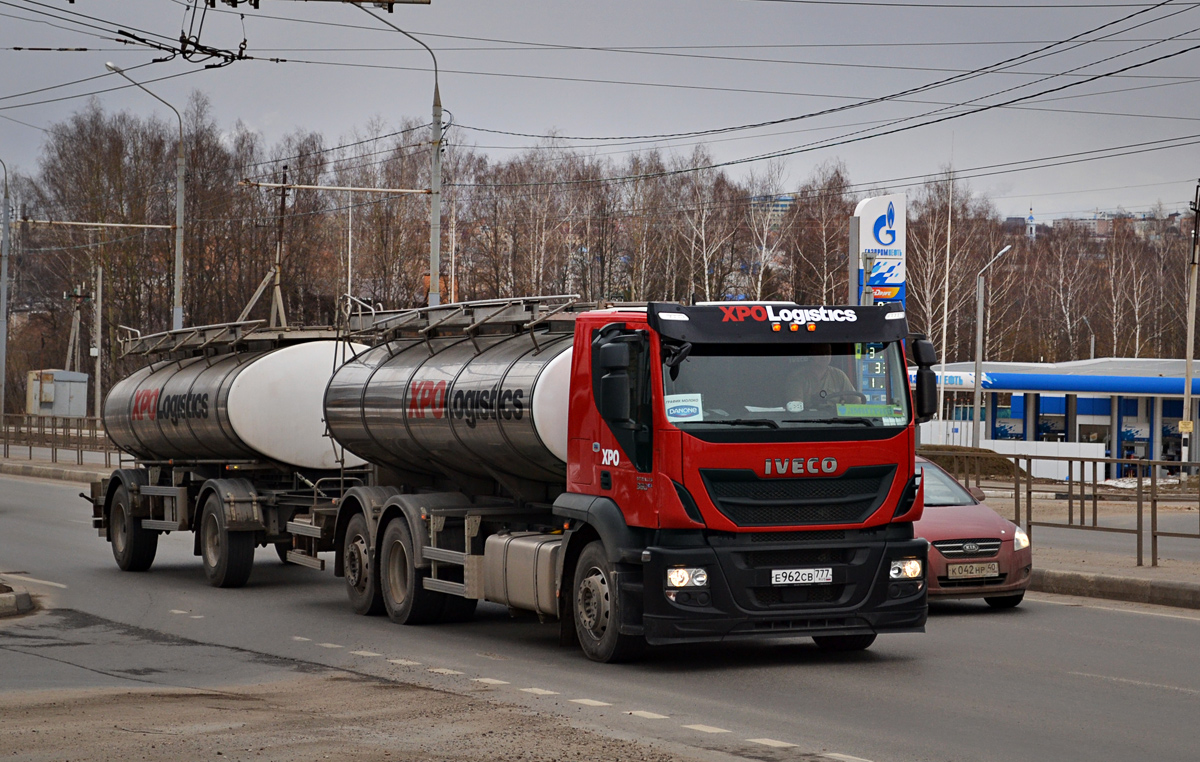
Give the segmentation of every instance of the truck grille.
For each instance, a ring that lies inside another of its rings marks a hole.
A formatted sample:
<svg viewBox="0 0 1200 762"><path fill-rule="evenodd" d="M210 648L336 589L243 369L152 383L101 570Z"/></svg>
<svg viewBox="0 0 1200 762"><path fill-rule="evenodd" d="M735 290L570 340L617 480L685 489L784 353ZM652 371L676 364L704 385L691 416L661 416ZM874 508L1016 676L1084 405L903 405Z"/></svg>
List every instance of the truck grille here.
<svg viewBox="0 0 1200 762"><path fill-rule="evenodd" d="M811 542L839 541L845 539L845 530L817 530L819 531L783 532L765 532L749 533L750 543Z"/></svg>
<svg viewBox="0 0 1200 762"><path fill-rule="evenodd" d="M751 568L780 568L818 564L840 564L846 562L847 554L854 551L844 548L810 548L804 549L770 550L749 552L745 554L747 566Z"/></svg>
<svg viewBox="0 0 1200 762"><path fill-rule="evenodd" d="M787 588L777 587L760 587L751 589L751 593L758 606L765 608L781 606L791 606L807 604L830 603L841 598L845 589L845 584L800 586Z"/></svg>
<svg viewBox="0 0 1200 762"><path fill-rule="evenodd" d="M1002 541L998 539L962 539L960 540L948 540L936 541L931 544L945 557L949 559L966 558L979 558L996 556L999 551ZM965 546L971 543L975 544L975 548L969 551Z"/></svg>
<svg viewBox="0 0 1200 762"><path fill-rule="evenodd" d="M894 477L895 465L850 468L840 477L783 478L761 479L749 469L703 469L701 475L714 505L737 526L756 526L861 523L883 503Z"/></svg>

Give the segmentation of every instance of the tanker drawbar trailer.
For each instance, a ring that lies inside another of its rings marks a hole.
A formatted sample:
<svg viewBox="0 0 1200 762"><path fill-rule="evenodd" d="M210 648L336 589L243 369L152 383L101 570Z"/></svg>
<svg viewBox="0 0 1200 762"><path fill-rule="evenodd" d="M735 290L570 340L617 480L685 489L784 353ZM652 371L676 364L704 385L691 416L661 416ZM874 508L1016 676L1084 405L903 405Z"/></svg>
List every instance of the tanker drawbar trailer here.
<svg viewBox="0 0 1200 762"><path fill-rule="evenodd" d="M932 344L909 336L901 306L817 307L775 302L589 307L570 297L541 297L455 304L359 318L352 332L269 330L238 323L137 338L126 347L159 359L113 387L103 411L109 436L136 461L91 488L94 522L123 570L149 569L160 533L191 530L208 579L215 586L242 586L250 575L255 547L273 544L288 561L323 570L329 551L355 611L413 624L468 619L481 599L558 621L562 643L578 643L590 659L612 662L633 657L646 645L809 635L824 649L868 648L878 633L923 631L927 613L925 574L927 543L912 534L924 497L915 463L915 425L935 409ZM909 391L905 344L918 368L915 395Z"/></svg>

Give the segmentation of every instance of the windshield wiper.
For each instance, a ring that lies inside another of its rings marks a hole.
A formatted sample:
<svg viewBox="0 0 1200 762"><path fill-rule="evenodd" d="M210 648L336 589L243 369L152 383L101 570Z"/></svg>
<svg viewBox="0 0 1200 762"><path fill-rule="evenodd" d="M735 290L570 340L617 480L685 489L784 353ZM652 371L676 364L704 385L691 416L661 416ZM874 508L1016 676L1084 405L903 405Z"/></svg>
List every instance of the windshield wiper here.
<svg viewBox="0 0 1200 762"><path fill-rule="evenodd" d="M747 419L711 420L680 422L683 423L698 423L736 426L740 425L753 426L766 426L778 429L780 424L774 420L765 418Z"/></svg>
<svg viewBox="0 0 1200 762"><path fill-rule="evenodd" d="M843 423L848 423L861 424L871 428L876 425L871 419L862 417L835 417L833 418L792 419L786 419L781 422L790 423L826 423L830 424Z"/></svg>

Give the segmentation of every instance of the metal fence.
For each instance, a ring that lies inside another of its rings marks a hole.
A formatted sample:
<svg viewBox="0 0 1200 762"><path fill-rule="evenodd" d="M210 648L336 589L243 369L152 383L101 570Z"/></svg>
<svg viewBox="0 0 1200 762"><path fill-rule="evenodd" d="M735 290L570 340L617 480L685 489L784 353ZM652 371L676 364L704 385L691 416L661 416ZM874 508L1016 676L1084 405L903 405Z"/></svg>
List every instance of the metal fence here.
<svg viewBox="0 0 1200 762"><path fill-rule="evenodd" d="M73 456L76 465L85 465L84 453L96 453L103 456L105 468L111 468L114 458L119 460L120 452L110 441L104 429L102 421L97 418L73 418L18 414L0 415L0 453L4 458L23 457L33 461L38 451L48 451L51 462L58 463L62 455Z"/></svg>
<svg viewBox="0 0 1200 762"><path fill-rule="evenodd" d="M1106 458L1056 458L1049 456L999 454L928 448L920 448L918 454L938 463L964 486L980 488L1011 484L1014 523L1023 526L1032 540L1034 527L1043 527L1131 535L1136 537L1136 563L1144 566L1144 546L1148 535L1150 543L1151 566L1158 566L1160 538L1167 537L1200 540L1200 480L1188 478L1187 472L1200 468L1200 463ZM1197 506L1197 529L1196 533L1159 530L1159 506L1164 503L1185 503ZM1099 505L1103 503L1132 503L1136 519L1135 527L1104 526L1099 519ZM1040 520L1035 517L1035 493L1053 493L1042 500L1066 500L1067 522ZM1032 475L1035 460L1065 462L1069 478L1062 481L1035 479ZM1105 473L1121 474L1132 482L1132 489L1125 490L1105 482ZM1179 480L1169 488L1162 483L1162 474L1177 472ZM1145 528L1147 511L1149 515L1149 531ZM990 500L989 504L999 507L998 501Z"/></svg>

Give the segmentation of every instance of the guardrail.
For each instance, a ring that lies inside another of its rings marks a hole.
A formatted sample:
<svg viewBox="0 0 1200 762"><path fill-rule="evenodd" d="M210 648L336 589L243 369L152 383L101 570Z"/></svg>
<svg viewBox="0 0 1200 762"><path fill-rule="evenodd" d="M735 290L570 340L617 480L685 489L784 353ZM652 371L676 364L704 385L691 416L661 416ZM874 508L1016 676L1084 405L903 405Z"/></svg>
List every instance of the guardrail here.
<svg viewBox="0 0 1200 762"><path fill-rule="evenodd" d="M120 457L120 452L109 439L99 418L75 418L17 414L0 415L0 453L6 459L23 450L29 460L33 460L36 450L49 450L50 461L57 464L62 451L74 452L76 465L85 465L84 452L103 454L105 468L111 468L113 457Z"/></svg>
<svg viewBox="0 0 1200 762"><path fill-rule="evenodd" d="M1144 547L1147 534L1150 541L1151 566L1158 566L1159 538L1165 537L1200 540L1200 510L1196 533L1159 530L1159 504L1165 502L1194 504L1200 509L1200 481L1188 484L1186 473L1200 469L1200 463L1156 460L1039 456L945 450L934 446L918 449L918 454L938 463L964 486L982 488L985 479L991 482L1012 480L1013 522L1024 527L1032 540L1033 526L1132 535L1136 537L1136 560L1138 566L1144 566ZM1054 499L1065 499L1067 503L1067 522L1036 520L1034 516L1034 492L1054 492ZM1134 528L1102 525L1099 520L1100 502L1135 504L1136 524ZM1034 461L1066 462L1070 479L1060 482L1033 479L1032 474ZM1104 483L1103 474L1109 472L1109 465L1112 471L1134 481L1132 493ZM1179 474L1178 489L1165 492L1159 476L1171 472ZM993 469L1000 461L1009 461L1011 473L1001 476ZM1147 506L1149 510L1149 532L1145 526Z"/></svg>

